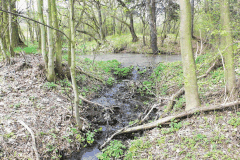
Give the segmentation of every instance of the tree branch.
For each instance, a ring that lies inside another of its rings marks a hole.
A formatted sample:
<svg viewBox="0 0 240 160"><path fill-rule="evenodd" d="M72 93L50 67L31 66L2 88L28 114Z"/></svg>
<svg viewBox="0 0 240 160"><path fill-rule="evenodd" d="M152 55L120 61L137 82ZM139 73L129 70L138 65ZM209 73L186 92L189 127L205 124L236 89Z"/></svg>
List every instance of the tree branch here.
<svg viewBox="0 0 240 160"><path fill-rule="evenodd" d="M108 142L115 136L121 134L135 132L140 130L144 130L153 128L170 121L173 119L186 117L187 116L193 115L194 113L203 112L217 110L229 107L235 106L240 104L240 101L239 100L232 102L218 105L208 106L195 108L191 110L187 111L185 111L179 114L166 117L153 122L141 125L134 127L121 129L117 131L109 138L107 140L103 145L100 148L106 147L104 146L108 143L105 143Z"/></svg>
<svg viewBox="0 0 240 160"><path fill-rule="evenodd" d="M0 7L0 11L7 12L5 13L16 15L14 16L18 16L29 20L34 22L45 26L52 29L57 31L61 33L69 40L70 40L68 36L62 31L51 26L45 24L33 19L19 14L4 10L1 8Z"/></svg>

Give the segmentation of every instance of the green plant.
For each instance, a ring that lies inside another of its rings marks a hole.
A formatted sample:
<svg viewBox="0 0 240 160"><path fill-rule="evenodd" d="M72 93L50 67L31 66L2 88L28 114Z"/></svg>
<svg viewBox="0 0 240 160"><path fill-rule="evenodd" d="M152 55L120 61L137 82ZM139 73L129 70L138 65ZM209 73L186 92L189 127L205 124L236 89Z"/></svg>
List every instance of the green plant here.
<svg viewBox="0 0 240 160"><path fill-rule="evenodd" d="M113 85L115 81L113 77L109 77L111 78L108 78L107 83L106 81L107 85L112 86Z"/></svg>
<svg viewBox="0 0 240 160"><path fill-rule="evenodd" d="M94 138L95 134L96 133L88 131L86 134L86 139L88 144L92 144L94 142Z"/></svg>
<svg viewBox="0 0 240 160"><path fill-rule="evenodd" d="M100 160L109 160L113 158L120 158L123 154L123 149L124 149L127 147L120 142L122 141L115 140L113 141L111 141L109 146L102 150L103 152L103 153L97 156Z"/></svg>
<svg viewBox="0 0 240 160"><path fill-rule="evenodd" d="M53 82L46 82L44 85L44 87L51 89L53 89L57 87L57 85Z"/></svg>
<svg viewBox="0 0 240 160"><path fill-rule="evenodd" d="M238 118L234 117L232 118L228 121L228 125L229 124L233 126L236 127L240 125L240 117Z"/></svg>
<svg viewBox="0 0 240 160"><path fill-rule="evenodd" d="M113 74L119 77L120 78L126 78L131 72L133 68L133 66L129 67L119 68L114 68L114 70Z"/></svg>

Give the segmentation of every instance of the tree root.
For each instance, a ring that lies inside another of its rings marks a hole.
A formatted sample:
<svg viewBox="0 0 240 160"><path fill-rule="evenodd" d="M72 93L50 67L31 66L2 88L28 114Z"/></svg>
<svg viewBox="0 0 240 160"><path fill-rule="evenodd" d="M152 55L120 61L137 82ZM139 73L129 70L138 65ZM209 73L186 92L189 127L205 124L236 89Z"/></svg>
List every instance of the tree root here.
<svg viewBox="0 0 240 160"><path fill-rule="evenodd" d="M168 103L167 107L167 111L170 111L172 108L174 104L174 99L178 98L179 97L183 94L184 94L184 87L182 87L176 94L172 95L169 102ZM215 60L211 66L206 72L206 73L196 78L199 79L197 80L207 77L210 72L214 69L217 64L219 60L217 56L217 60Z"/></svg>
<svg viewBox="0 0 240 160"><path fill-rule="evenodd" d="M137 126L129 128L123 128L117 131L109 138L108 139L100 148L104 148L107 143L115 136L121 134L134 132L142 130L150 129L158 126L162 124L165 124L166 122L170 122L172 119L181 118L192 115L195 113L202 112L217 110L229 107L232 107L240 104L240 101L238 100L236 101L235 101L223 104L210 106L201 107L195 108L191 110L187 111L185 111L176 115L169 116L158 120L153 122Z"/></svg>
<svg viewBox="0 0 240 160"><path fill-rule="evenodd" d="M36 145L34 133L33 132L23 121L19 120L17 121L22 125L30 132L32 139L32 146L35 153L36 159L37 160L39 160L39 157Z"/></svg>

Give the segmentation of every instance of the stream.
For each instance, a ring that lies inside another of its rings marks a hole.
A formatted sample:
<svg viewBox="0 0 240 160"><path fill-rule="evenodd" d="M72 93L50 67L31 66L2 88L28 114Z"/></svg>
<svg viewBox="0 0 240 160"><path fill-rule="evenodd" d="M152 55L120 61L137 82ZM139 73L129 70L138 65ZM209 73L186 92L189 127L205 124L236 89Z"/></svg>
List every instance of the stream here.
<svg viewBox="0 0 240 160"><path fill-rule="evenodd" d="M105 142L105 140L117 130L122 128L128 125L130 121L133 121L139 118L139 116L145 110L143 102L146 101L141 96L137 96L132 93L129 84L132 83L138 83L136 82L142 78L138 73L139 70L149 69L149 74L151 71L149 66L154 67L159 63L165 61L170 62L177 61L181 61L181 56L177 55L155 55L133 54L124 54L118 54L98 55L96 56L90 55L81 56L88 58L93 59L97 61L104 61L116 59L125 67L128 66L135 66L132 72L132 76L124 80L120 80L111 88L106 88L102 90L101 96L91 100L91 101L96 102L105 106L109 106L113 109L114 113L111 113L107 111L102 111L101 113L93 108L89 109L89 113L92 113L92 116L87 116L88 120L97 125L98 128L102 127L102 130L96 138L94 143L91 147L87 147L81 150L81 152L73 152L70 158L72 160L98 160L97 155L102 152L97 148ZM121 135L114 137L117 139L128 139L133 138L133 136L125 135ZM136 71L136 65L139 68Z"/></svg>

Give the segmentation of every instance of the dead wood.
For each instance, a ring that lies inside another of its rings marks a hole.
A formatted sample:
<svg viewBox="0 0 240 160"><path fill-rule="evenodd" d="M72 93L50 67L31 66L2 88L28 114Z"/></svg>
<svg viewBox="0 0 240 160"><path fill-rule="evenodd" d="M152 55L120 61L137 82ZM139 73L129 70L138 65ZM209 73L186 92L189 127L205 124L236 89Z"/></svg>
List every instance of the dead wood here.
<svg viewBox="0 0 240 160"><path fill-rule="evenodd" d="M36 160L39 160L39 157L38 152L36 146L35 137L33 132L23 121L19 120L17 121L22 125L30 132L32 139L32 146L36 156Z"/></svg>
<svg viewBox="0 0 240 160"><path fill-rule="evenodd" d="M108 107L101 105L101 104L90 101L79 95L79 98L88 103L94 105L99 106L105 109L109 109L112 113L114 113L112 109Z"/></svg>
<svg viewBox="0 0 240 160"><path fill-rule="evenodd" d="M184 94L184 87L183 87L179 90L173 95L171 97L169 102L168 103L167 107L167 111L170 111L172 108L174 103L174 99L178 98L179 97L183 94ZM207 77L209 73L213 70L218 63L219 60L218 57L217 58L213 63L210 68L206 71L206 73L196 78L199 79L197 80Z"/></svg>
<svg viewBox="0 0 240 160"><path fill-rule="evenodd" d="M109 138L108 139L101 147L101 148L105 147L106 144L115 136L121 134L134 132L142 130L150 129L166 123L166 122L170 122L173 119L181 118L192 115L195 113L202 112L217 110L229 107L232 107L240 104L240 101L238 100L236 101L235 101L223 104L210 106L201 107L195 108L191 110L187 111L185 111L176 115L169 116L158 120L153 122L137 126L129 128L123 128L117 131Z"/></svg>
<svg viewBox="0 0 240 160"><path fill-rule="evenodd" d="M88 73L84 71L82 70L84 69L79 68L81 67L76 66L77 71L79 71L79 72L84 74L94 79L103 83L105 83L105 81Z"/></svg>

